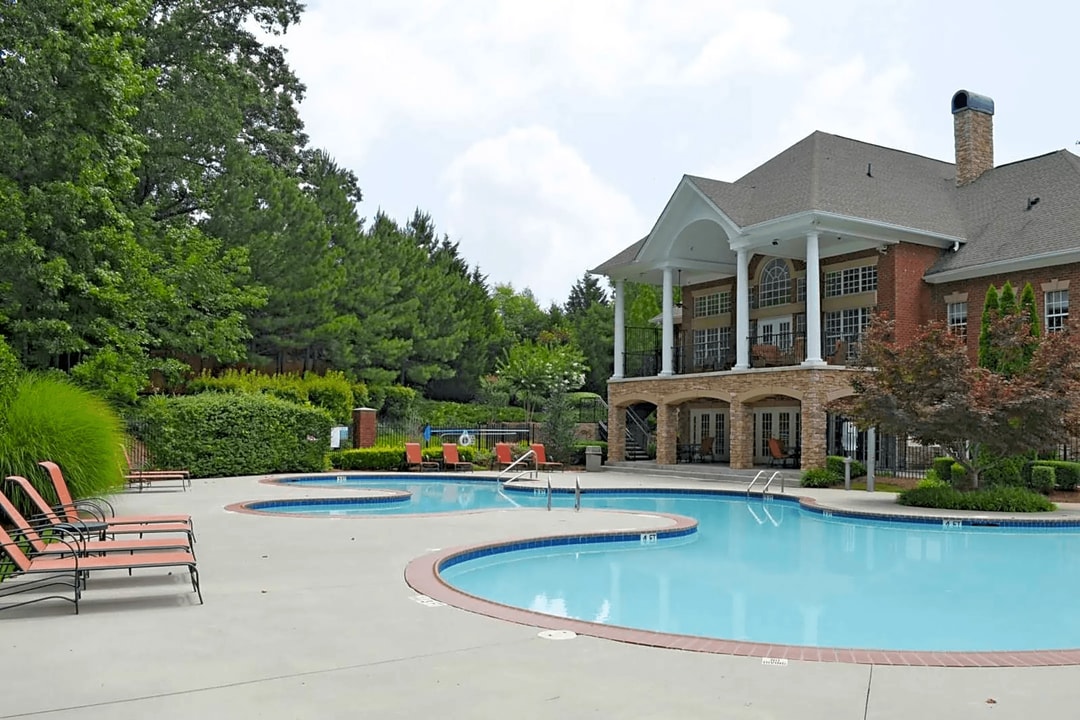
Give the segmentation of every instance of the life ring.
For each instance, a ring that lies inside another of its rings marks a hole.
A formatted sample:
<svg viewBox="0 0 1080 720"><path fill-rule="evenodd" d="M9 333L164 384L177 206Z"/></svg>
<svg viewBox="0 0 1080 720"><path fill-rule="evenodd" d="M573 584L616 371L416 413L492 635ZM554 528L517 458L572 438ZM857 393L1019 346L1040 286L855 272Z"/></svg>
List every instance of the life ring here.
<svg viewBox="0 0 1080 720"><path fill-rule="evenodd" d="M458 439L458 444L466 447L471 446L473 442L473 437L465 430Z"/></svg>

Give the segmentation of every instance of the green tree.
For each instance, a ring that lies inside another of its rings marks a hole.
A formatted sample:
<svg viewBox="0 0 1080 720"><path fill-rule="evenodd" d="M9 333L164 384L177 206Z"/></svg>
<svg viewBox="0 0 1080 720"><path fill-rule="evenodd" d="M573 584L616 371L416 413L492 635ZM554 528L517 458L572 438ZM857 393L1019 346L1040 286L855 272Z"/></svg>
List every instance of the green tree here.
<svg viewBox="0 0 1080 720"><path fill-rule="evenodd" d="M862 345L862 357L867 366L876 368L852 379L857 394L841 404L843 412L855 418L861 426L877 426L890 435L913 438L925 444L941 446L966 469L974 487L978 488L981 472L1004 459L1025 453L1049 451L1080 428L1080 357L1073 351L1071 331L1043 339L1030 366L1011 376L969 363L964 340L950 333L944 323L933 323L919 329L911 340L895 341L892 323L878 317L869 326ZM1028 326L1011 315L992 324L992 333L1000 339L1012 333L1011 347L1022 343Z"/></svg>
<svg viewBox="0 0 1080 720"><path fill-rule="evenodd" d="M565 308L566 316L573 317L590 309L593 305L598 304L606 305L609 301L607 295L601 286L598 279L594 276L587 273L575 283L571 289Z"/></svg>
<svg viewBox="0 0 1080 720"><path fill-rule="evenodd" d="M995 287L991 284L986 292L981 320L979 340L978 359L978 365L985 368L996 368L997 360L991 337L991 326L999 315L1000 306L999 295Z"/></svg>
<svg viewBox="0 0 1080 720"><path fill-rule="evenodd" d="M541 332L549 327L549 318L540 307L532 291L528 287L518 293L511 283L496 284L493 295L496 311L501 319L502 325L511 343L533 340L535 341Z"/></svg>
<svg viewBox="0 0 1080 720"><path fill-rule="evenodd" d="M0 28L0 328L23 361L31 368L58 367L67 369L101 349L112 348L126 357L141 356L148 341L146 307L150 280L144 252L138 247L131 223L115 200L131 189L142 141L130 124L150 78L138 65L142 49L136 29L145 12L145 4L136 0L118 0L105 6L90 0L37 0L5 3Z"/></svg>
<svg viewBox="0 0 1080 720"><path fill-rule="evenodd" d="M544 344L527 341L515 345L508 349L496 366L498 377L509 389L515 399L525 408L527 421L531 422L534 411L539 407L557 390L570 391L579 389L584 384L586 368L580 352L571 345Z"/></svg>
<svg viewBox="0 0 1080 720"><path fill-rule="evenodd" d="M1034 290L1030 282L1023 286L1020 298L1020 311L1028 326L1028 339L1024 344L1023 361L1025 367L1030 364L1037 349L1041 332L1041 323Z"/></svg>
<svg viewBox="0 0 1080 720"><path fill-rule="evenodd" d="M1012 315L1018 313L1018 307L1016 294L1011 282L1007 281L1003 285L999 295L998 308L1000 315Z"/></svg>

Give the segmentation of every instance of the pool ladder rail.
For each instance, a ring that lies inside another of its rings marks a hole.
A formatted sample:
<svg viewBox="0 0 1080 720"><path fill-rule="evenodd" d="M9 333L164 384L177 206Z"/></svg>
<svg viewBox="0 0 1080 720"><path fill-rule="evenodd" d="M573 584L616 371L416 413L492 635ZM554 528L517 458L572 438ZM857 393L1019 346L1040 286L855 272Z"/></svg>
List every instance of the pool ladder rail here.
<svg viewBox="0 0 1080 720"><path fill-rule="evenodd" d="M786 487L786 479L781 471L775 471L768 478L761 491L763 495L768 492L769 488L775 479L779 476L781 481L781 492L784 492ZM752 489L761 478L767 474L767 470L760 470L746 487L746 495L749 496Z"/></svg>

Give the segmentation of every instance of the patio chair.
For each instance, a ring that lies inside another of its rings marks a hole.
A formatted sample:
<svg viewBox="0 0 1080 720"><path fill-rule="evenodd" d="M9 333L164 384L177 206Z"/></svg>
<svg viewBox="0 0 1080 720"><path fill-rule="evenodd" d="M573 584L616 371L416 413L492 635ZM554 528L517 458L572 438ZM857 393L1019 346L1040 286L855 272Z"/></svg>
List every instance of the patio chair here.
<svg viewBox="0 0 1080 720"><path fill-rule="evenodd" d="M473 471L473 463L460 460L457 445L453 443L445 443L442 445L443 451L443 464L446 469L457 470L461 469Z"/></svg>
<svg viewBox="0 0 1080 720"><path fill-rule="evenodd" d="M149 457L144 457L140 462L133 462L127 446L123 444L124 455L129 471L123 476L129 487L136 485L141 493L144 487L165 482L179 482L181 488L185 491L191 484L190 473L187 469L171 470L158 470L144 469L149 462Z"/></svg>
<svg viewBox="0 0 1080 720"><path fill-rule="evenodd" d="M509 443L495 443L495 459L494 464L496 470L501 470L511 466L514 462L511 447Z"/></svg>
<svg viewBox="0 0 1080 720"><path fill-rule="evenodd" d="M61 516L62 511L55 511L27 479L20 476L10 476L5 479L11 483L19 486L23 494L34 506L43 519L58 529L81 534L86 536L95 535L102 539L108 536L136 534L140 536L151 533L182 533L187 535L190 544L194 544L195 540L193 528L190 518L185 522L168 521L162 522L156 518L169 516L138 516L112 517L106 520L97 516L86 518L77 515L69 520L66 514Z"/></svg>
<svg viewBox="0 0 1080 720"><path fill-rule="evenodd" d="M85 510L95 515L98 520L111 524L180 523L191 526L191 515L178 514L170 515L145 515L116 517L113 505L103 498L88 498L78 501L73 499L60 467L53 461L42 461L37 464L45 470L52 484L59 504L58 508L68 522L80 520L79 509Z"/></svg>
<svg viewBox="0 0 1080 720"><path fill-rule="evenodd" d="M789 460L793 462L793 467L797 467L800 457L800 453L798 449L793 450L786 448L783 442L779 438L771 437L767 440L770 458L770 467L775 465L776 462L780 462L782 467L786 467Z"/></svg>
<svg viewBox="0 0 1080 720"><path fill-rule="evenodd" d="M415 469L421 472L428 469L437 471L441 469L438 462L424 460L421 447L419 443L405 443L406 461L406 467L409 471Z"/></svg>
<svg viewBox="0 0 1080 720"><path fill-rule="evenodd" d="M714 444L714 438L711 436L703 436L701 442L696 452L696 457L698 462L706 462L706 458L708 458L708 462L712 462L714 458L714 452L713 448Z"/></svg>
<svg viewBox="0 0 1080 720"><path fill-rule="evenodd" d="M535 466L538 471L542 470L563 469L563 463L546 461L545 448L543 444L539 443L532 443L530 447L534 455Z"/></svg>
<svg viewBox="0 0 1080 720"><path fill-rule="evenodd" d="M198 595L200 604L203 603L195 559L191 552L158 552L129 555L107 555L88 557L80 556L74 546L70 546L70 554L60 557L27 554L19 543L15 542L4 528L0 526L0 549L12 560L14 577L47 574L54 578L53 584L60 583L56 576L70 575L71 581L61 583L73 589L73 596L70 601L75 605L75 614L79 613L79 601L85 585L86 573L97 570L131 570L145 568L165 568L186 567L189 572L193 590ZM60 598L67 600L67 596L50 596L3 607L5 609L45 599Z"/></svg>
<svg viewBox="0 0 1080 720"><path fill-rule="evenodd" d="M96 555L110 552L163 551L173 550L190 552L194 556L190 541L184 537L166 538L111 540L90 540L84 533L73 533L65 529L57 529L47 520L36 528L22 515L11 500L4 494L0 492L0 509L17 529L16 534L25 539L31 551L37 555L69 555L72 547L82 555ZM38 530L49 533L48 542ZM69 542L54 542L66 538Z"/></svg>

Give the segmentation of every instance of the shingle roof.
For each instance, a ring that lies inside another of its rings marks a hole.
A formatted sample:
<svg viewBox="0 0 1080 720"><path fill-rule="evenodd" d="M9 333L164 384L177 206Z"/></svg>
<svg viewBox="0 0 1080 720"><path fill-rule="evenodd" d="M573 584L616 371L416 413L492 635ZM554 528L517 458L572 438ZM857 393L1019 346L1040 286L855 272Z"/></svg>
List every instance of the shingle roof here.
<svg viewBox="0 0 1080 720"><path fill-rule="evenodd" d="M742 227L806 211L821 211L888 223L944 235L961 235L962 227L953 201L955 170L953 164L817 131L731 184L697 177L690 178L712 201Z"/></svg>
<svg viewBox="0 0 1080 720"><path fill-rule="evenodd" d="M834 213L966 240L959 252L945 254L928 274L977 266L989 262L1080 248L1080 158L1066 150L994 168L963 188L955 187L955 164L817 131L732 183L694 176L685 177L741 228L806 211ZM600 274L632 262L648 238L638 241L591 271ZM1027 198L1038 196L1040 203L1027 210Z"/></svg>
<svg viewBox="0 0 1080 720"><path fill-rule="evenodd" d="M957 191L957 204L964 221L966 244L959 252L945 254L927 274L973 267L991 262L1013 260L1033 255L1080 248L1080 158L1065 149L1045 155L997 167ZM1029 210L1028 199L1039 199Z"/></svg>

